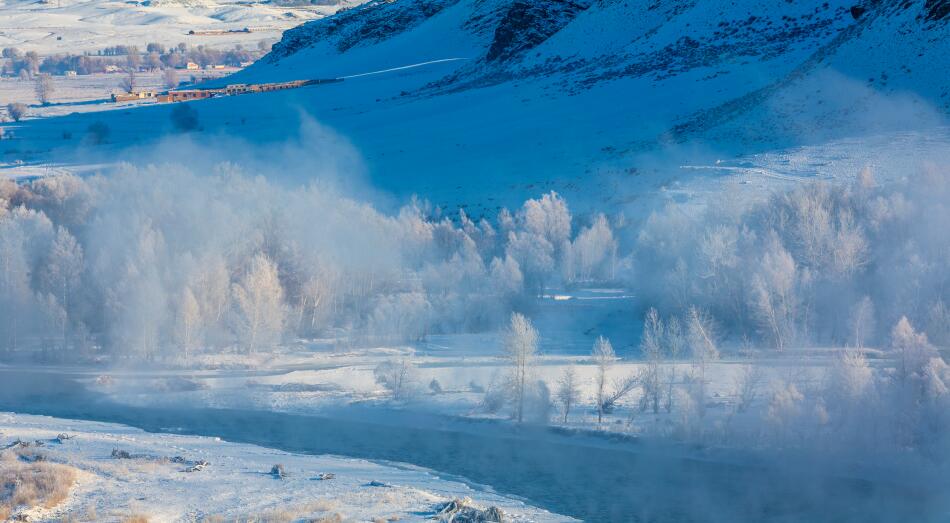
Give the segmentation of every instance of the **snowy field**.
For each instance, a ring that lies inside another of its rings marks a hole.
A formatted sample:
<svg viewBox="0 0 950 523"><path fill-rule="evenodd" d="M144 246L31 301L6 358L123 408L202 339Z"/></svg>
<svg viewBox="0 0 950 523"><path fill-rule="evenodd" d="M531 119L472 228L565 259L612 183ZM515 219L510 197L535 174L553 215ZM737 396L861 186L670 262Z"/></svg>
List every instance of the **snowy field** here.
<svg viewBox="0 0 950 523"><path fill-rule="evenodd" d="M151 100L112 103L111 95L124 91L121 85L127 75L123 73L96 73L96 74L73 76L51 76L52 86L55 101L47 105L42 105L37 101L34 82L12 77L0 77L0 98L6 103L22 103L27 105L28 109L24 119L37 118L45 118L85 112L97 112L128 108L155 102ZM163 91L167 89L161 72L141 72L136 77L139 90ZM199 82L223 77L240 70L230 67L225 69L211 70L179 71L181 81L189 81L193 75ZM11 136L15 136L14 129L7 129Z"/></svg>
<svg viewBox="0 0 950 523"><path fill-rule="evenodd" d="M309 456L226 442L213 438L149 433L120 425L15 414L0 414L0 447L5 448L0 473L17 461L25 463L42 455L45 462L65 465L75 470L75 480L65 500L49 508L16 507L10 516L13 520L44 521L128 521L135 516L155 522L216 521L419 521L431 520L448 501L470 498L472 507L499 507L510 521L573 521L524 504L417 467L330 456ZM282 465L284 477L270 473L274 465ZM30 443L27 447L14 445L17 440ZM69 439L56 439L61 434L69 435Z"/></svg>
<svg viewBox="0 0 950 523"><path fill-rule="evenodd" d="M6 0L0 4L3 15L0 19L0 47L16 47L23 51L35 51L42 54L95 52L107 46L135 44L143 47L149 41L175 46L182 41L194 46L199 44L228 49L236 44L253 47L261 40L277 40L283 31L306 21L326 16L341 8L361 3L347 0L320 5L284 6L267 2L258 2L198 0L192 1L158 0L131 2L108 0L68 0L41 2L26 0ZM191 31L240 31L246 28L252 31L211 35L187 34Z"/></svg>

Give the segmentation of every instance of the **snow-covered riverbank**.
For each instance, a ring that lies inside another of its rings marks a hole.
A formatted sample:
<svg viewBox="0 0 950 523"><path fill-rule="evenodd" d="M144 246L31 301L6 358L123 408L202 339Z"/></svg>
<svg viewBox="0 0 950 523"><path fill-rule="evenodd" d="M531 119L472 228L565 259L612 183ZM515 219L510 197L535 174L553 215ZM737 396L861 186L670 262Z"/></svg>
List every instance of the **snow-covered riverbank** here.
<svg viewBox="0 0 950 523"><path fill-rule="evenodd" d="M469 496L477 507L497 506L511 521L567 521L571 519L528 506L513 499L439 477L435 472L415 467L330 456L307 456L254 446L224 442L217 438L148 433L122 425L7 413L0 415L0 439L4 448L18 440L30 443L30 452L76 469L76 480L66 500L51 509L17 509L14 514L30 515L29 521L58 521L64 517L77 521L122 521L137 514L154 522L177 521L218 521L242 518L259 518L263 521L343 521L413 521L430 519L448 501ZM280 478L270 472L279 463L286 475ZM71 439L57 440L59 434L68 434Z"/></svg>

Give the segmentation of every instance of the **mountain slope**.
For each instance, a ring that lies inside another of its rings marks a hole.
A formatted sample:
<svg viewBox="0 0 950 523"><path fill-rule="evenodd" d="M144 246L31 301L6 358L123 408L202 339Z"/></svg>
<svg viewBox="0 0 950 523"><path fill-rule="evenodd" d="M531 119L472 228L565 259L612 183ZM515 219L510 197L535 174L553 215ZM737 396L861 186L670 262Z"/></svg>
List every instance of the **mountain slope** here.
<svg viewBox="0 0 950 523"><path fill-rule="evenodd" d="M354 144L373 185L398 194L418 193L443 204L476 206L489 212L498 206L550 188L624 206L696 173L684 173L678 166L877 133L929 130L944 125L950 106L950 22L942 0L808 2L769 0L755 3L702 0L663 2L656 0L377 0L289 30L265 59L221 83L347 77L344 82L282 92L210 100L194 104L206 135L237 137L258 145L296 140L302 148L318 148L300 130L306 114ZM147 142L157 129L171 130L168 106L137 109L109 122L113 135L110 154L128 144ZM29 125L17 131L23 139L57 136L64 128L85 129L95 116L77 116ZM55 144L58 153L70 146Z"/></svg>

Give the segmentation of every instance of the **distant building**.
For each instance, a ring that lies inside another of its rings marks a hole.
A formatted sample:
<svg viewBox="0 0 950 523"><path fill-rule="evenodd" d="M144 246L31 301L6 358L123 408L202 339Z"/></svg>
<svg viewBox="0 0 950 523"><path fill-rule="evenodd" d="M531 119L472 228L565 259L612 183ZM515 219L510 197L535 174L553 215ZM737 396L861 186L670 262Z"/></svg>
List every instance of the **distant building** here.
<svg viewBox="0 0 950 523"><path fill-rule="evenodd" d="M239 66L243 68L251 66L254 62L252 61L243 61L245 62L240 62Z"/></svg>
<svg viewBox="0 0 950 523"><path fill-rule="evenodd" d="M224 93L228 95L244 94L245 93L252 92L252 88L246 84L230 84L225 87Z"/></svg>
<svg viewBox="0 0 950 523"><path fill-rule="evenodd" d="M118 66L113 64L110 64L105 66L105 72L110 73L118 72L121 70Z"/></svg>
<svg viewBox="0 0 950 523"><path fill-rule="evenodd" d="M179 102L226 96L238 95L252 93L258 93L297 88L313 85L339 82L343 79L337 78L333 79L303 80L297 80L286 82L255 84L230 84L222 88L173 90L156 95L158 102Z"/></svg>
<svg viewBox="0 0 950 523"><path fill-rule="evenodd" d="M191 90L170 91L162 94L157 97L158 102L168 103L169 102L179 102L209 98L213 97L217 92L213 90L204 90L195 89Z"/></svg>
<svg viewBox="0 0 950 523"><path fill-rule="evenodd" d="M73 77L77 76L77 72L73 70L68 70L63 74L68 77Z"/></svg>
<svg viewBox="0 0 950 523"><path fill-rule="evenodd" d="M199 70L200 66L196 63L192 62L187 62L185 68L187 70Z"/></svg>
<svg viewBox="0 0 950 523"><path fill-rule="evenodd" d="M135 91L130 93L114 93L112 96L112 102L122 102L139 100L156 98L157 94L155 91Z"/></svg>

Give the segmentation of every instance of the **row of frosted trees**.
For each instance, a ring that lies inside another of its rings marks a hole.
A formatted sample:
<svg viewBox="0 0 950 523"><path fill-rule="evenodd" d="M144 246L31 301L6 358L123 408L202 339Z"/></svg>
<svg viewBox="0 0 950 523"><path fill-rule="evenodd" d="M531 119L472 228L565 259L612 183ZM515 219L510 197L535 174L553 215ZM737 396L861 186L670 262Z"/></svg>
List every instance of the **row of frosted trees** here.
<svg viewBox="0 0 950 523"><path fill-rule="evenodd" d="M149 358L237 347L250 351L265 349L298 337L332 337L354 343L406 341L441 332L476 331L497 328L514 306L530 306L531 298L545 285L614 278L617 265L617 243L606 217L595 215L587 226L575 227L565 201L553 193L531 200L514 214L504 210L494 225L484 218L477 223L463 213L453 220L417 201L391 216L325 188L309 187L287 189L224 167L215 175L197 176L183 168L167 167L129 168L108 177L53 176L20 185L4 181L0 188L0 348L11 351L44 349L46 353L68 356L100 346L120 355Z"/></svg>
<svg viewBox="0 0 950 523"><path fill-rule="evenodd" d="M851 184L812 183L776 193L758 203L734 202L727 196L701 213L688 213L676 204L650 216L639 230L633 248L633 279L646 302L666 312L681 314L694 304L713 314L733 343L778 349L820 345L863 347L887 343L889 329L904 315L923 329L934 344L950 344L949 274L947 264L950 233L942 224L950 217L950 185L945 171L930 167L899 181L879 185L867 169Z"/></svg>
<svg viewBox="0 0 950 523"><path fill-rule="evenodd" d="M509 365L507 373L485 392L484 406L491 412L507 411L516 422L549 423L557 409L557 422L568 423L573 412L586 412L582 419L601 425L623 403L625 408L618 418L632 423L624 426L650 435L725 445L794 447L831 450L844 457L859 457L873 454L878 459L905 461L910 454L926 460L946 457L950 433L950 368L925 334L918 332L906 317L899 318L881 347L884 364L872 365L865 350L849 349L836 352L829 364L815 365L803 359L788 359L776 367L757 361L712 367L719 358L719 326L706 312L691 306L685 316L662 318L654 308L646 313L642 341L643 359L621 365L609 340L598 337L582 372L578 365L567 366L554 383L549 383L539 368L539 334L527 317L513 313L503 337L503 355ZM405 393L411 386L405 382L413 375L411 362L402 361L400 390Z"/></svg>

